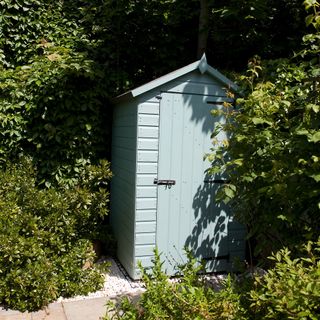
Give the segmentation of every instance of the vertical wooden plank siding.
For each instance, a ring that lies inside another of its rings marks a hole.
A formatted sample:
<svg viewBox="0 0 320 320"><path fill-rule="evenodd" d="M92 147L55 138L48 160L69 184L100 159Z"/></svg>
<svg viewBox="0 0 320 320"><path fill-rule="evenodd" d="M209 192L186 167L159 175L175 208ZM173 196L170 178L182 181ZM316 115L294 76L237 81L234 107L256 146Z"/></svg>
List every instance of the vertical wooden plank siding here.
<svg viewBox="0 0 320 320"><path fill-rule="evenodd" d="M151 261L156 243L156 216L157 194L157 189L153 179L157 177L158 165L158 146L159 124L159 101L154 98L138 104L138 111L137 136L137 154L136 203L135 236L135 266L139 260L143 266L147 267L151 265ZM138 278L140 273L137 267L134 278Z"/></svg>
<svg viewBox="0 0 320 320"><path fill-rule="evenodd" d="M192 94L172 92L163 93L160 108L161 117L160 122L158 178L175 180L176 184L169 188L165 186L158 186L157 216L157 246L164 255L166 272L172 275L176 272L174 268L175 263L184 263L183 248L188 247L197 258L207 260L207 272L224 271L230 270L232 266L232 259L235 257L244 258L244 242L240 240L244 233L242 228L232 224L233 219L229 208L221 204L215 203L215 197L218 188L217 184L205 183L207 170L210 166L209 162L203 160L204 154L209 152L213 146L210 137L216 121L223 122L224 119L214 119L209 112L215 108L223 108L222 104L209 104L212 99L216 101L219 97L211 97L203 94L211 91L203 83L197 94ZM218 139L223 140L227 138L225 134L221 133ZM189 84L187 92L195 90L193 85Z"/></svg>
<svg viewBox="0 0 320 320"><path fill-rule="evenodd" d="M137 130L136 126L137 120L137 106L133 103L126 103L128 104L115 106L114 110L112 136L112 157L111 161L113 176L111 183L111 223L117 242L117 257L128 272L132 277L132 263L134 259L134 237L135 183L136 161L136 142Z"/></svg>

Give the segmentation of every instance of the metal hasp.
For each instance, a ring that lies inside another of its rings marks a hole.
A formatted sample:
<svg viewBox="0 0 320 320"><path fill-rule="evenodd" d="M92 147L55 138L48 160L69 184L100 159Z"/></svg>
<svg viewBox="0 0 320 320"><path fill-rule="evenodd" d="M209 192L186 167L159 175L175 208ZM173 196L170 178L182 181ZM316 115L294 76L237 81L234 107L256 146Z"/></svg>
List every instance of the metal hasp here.
<svg viewBox="0 0 320 320"><path fill-rule="evenodd" d="M171 186L176 184L176 181L174 180L158 180L156 177L154 180L154 184L159 185L164 185Z"/></svg>

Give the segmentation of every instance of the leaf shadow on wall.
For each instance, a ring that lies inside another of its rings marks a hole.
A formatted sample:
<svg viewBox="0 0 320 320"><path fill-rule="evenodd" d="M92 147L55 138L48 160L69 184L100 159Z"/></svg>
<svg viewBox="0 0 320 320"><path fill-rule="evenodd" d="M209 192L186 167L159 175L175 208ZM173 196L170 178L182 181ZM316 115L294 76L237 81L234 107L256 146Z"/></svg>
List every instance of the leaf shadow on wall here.
<svg viewBox="0 0 320 320"><path fill-rule="evenodd" d="M184 245L189 248L196 257L206 261L206 267L208 271L223 269L223 265L228 261L229 248L228 227L230 215L230 209L223 203L217 202L216 197L221 184L209 182L215 179L220 180L224 180L223 175L212 175L207 172L211 165L208 160L204 160L202 174L201 181L193 195L192 209L194 216L194 221L192 230ZM197 83L191 81L186 84L183 94L184 104L186 108L191 108L190 123L201 128L204 137L203 153L196 158L201 159L207 153L211 153L215 145L210 143L210 139L218 124L225 122L225 118L221 116L213 116L210 111L223 108L223 102L231 99L227 98L227 90L213 80L209 83L210 79L200 77ZM226 134L222 132L216 138L221 141L227 138Z"/></svg>
<svg viewBox="0 0 320 320"><path fill-rule="evenodd" d="M217 189L217 185L212 183L203 183L198 187L193 199L192 207L194 214L194 226L191 233L186 240L185 246L190 249L195 257L206 261L206 267L209 272L220 267L221 261L226 260L229 251L228 236L228 222L229 220L228 209L225 204L217 203L215 200Z"/></svg>

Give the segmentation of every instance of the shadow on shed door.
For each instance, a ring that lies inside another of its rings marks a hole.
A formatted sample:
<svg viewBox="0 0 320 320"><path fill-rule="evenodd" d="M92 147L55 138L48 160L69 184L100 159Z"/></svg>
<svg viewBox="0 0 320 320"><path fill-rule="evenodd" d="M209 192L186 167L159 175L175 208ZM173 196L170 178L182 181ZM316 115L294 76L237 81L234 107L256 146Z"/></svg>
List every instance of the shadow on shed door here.
<svg viewBox="0 0 320 320"><path fill-rule="evenodd" d="M204 154L209 152L212 147L211 136L211 130L203 130L203 126L214 128L215 119L211 116L212 105L207 103L208 97L200 95L192 95L176 93L163 93L160 105L159 169L158 168L158 180L175 180L175 186L158 185L157 222L157 244L159 251L164 254L166 259L165 266L169 274L175 274L174 265L184 262L183 247L190 247L196 257L207 259L208 271L216 271L220 269L219 264L226 262L214 258L227 256L229 251L227 235L228 215L226 208L216 205L213 200L218 186L205 182L207 169L211 166L209 162L203 159ZM197 121L193 121L195 112L197 116Z"/></svg>

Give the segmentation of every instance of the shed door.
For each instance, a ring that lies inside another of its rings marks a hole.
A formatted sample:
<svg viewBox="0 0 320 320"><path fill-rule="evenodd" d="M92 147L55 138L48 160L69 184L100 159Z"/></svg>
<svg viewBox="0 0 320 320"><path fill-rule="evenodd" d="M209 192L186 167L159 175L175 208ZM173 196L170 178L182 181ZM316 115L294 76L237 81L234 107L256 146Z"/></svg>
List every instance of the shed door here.
<svg viewBox="0 0 320 320"><path fill-rule="evenodd" d="M223 107L215 103L219 98L199 95L168 93L163 93L160 105L159 167L157 180L175 180L175 185L171 186L158 184L157 223L157 246L162 255L162 259L166 259L165 267L170 275L175 273L173 266L184 261L183 252L184 247L190 248L195 256L206 260L208 271L217 271L224 268L227 262L228 248L227 233L228 215L226 209L214 203L215 194L218 186L216 183L207 183L206 171L210 166L209 162L204 160L204 154L209 152L213 146L211 136L215 123L218 119L213 117L209 112L214 108ZM223 133L218 139L225 139Z"/></svg>

